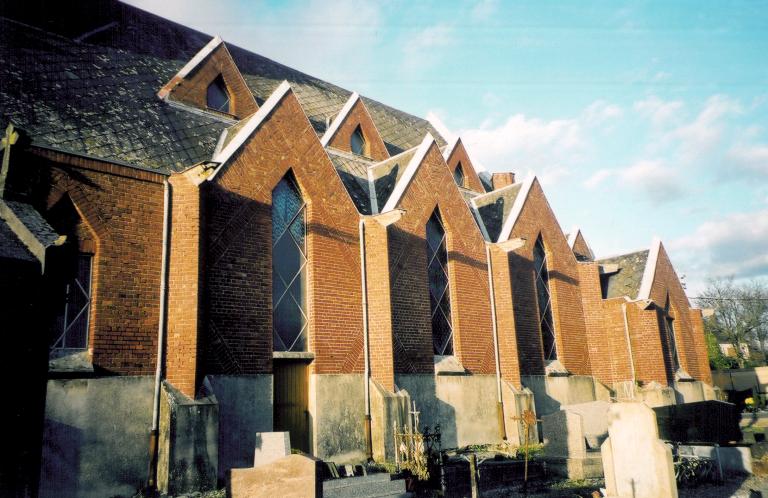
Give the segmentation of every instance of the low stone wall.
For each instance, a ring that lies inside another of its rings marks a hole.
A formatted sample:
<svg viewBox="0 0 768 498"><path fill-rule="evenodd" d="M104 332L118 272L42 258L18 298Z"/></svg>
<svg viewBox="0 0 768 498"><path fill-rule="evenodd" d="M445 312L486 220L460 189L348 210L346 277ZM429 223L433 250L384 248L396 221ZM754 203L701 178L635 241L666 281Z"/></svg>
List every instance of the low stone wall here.
<svg viewBox="0 0 768 498"><path fill-rule="evenodd" d="M570 375L568 376L522 376L522 384L533 392L536 406L536 412L539 417L557 412L563 405L579 404L599 400L610 401L610 391L603 385L590 376Z"/></svg>
<svg viewBox="0 0 768 498"><path fill-rule="evenodd" d="M389 392L375 381L370 380L371 404L371 414L372 450L374 460L378 462L395 462L395 449L393 433L394 427L395 420L400 428L408 419L408 412L410 404L410 397L407 391L401 390L396 393Z"/></svg>
<svg viewBox="0 0 768 498"><path fill-rule="evenodd" d="M223 480L228 470L234 468L244 468L253 466L255 442L255 433L260 432L270 432L273 428L273 384L272 375L253 375L245 376L223 375L212 375L205 378L219 403L218 479Z"/></svg>
<svg viewBox="0 0 768 498"><path fill-rule="evenodd" d="M39 497L77 496L98 498L120 496L132 496L146 483L149 460L149 431L151 424L153 389L153 378L149 376L48 380L47 388Z"/></svg>
<svg viewBox="0 0 768 498"><path fill-rule="evenodd" d="M493 375L446 374L404 374L396 376L396 384L407 391L420 413L420 426L432 426L439 423L441 427L443 448L459 447L474 444L483 444L496 442L500 440L497 408L496 379Z"/></svg>

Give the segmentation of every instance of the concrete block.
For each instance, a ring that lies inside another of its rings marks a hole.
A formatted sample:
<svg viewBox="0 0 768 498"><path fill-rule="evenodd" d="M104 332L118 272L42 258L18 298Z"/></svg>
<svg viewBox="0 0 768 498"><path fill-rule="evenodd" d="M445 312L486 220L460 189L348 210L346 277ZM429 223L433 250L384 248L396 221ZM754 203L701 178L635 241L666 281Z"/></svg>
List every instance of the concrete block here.
<svg viewBox="0 0 768 498"><path fill-rule="evenodd" d="M676 403L675 393L673 389L655 382L652 382L642 387L639 391L639 399L651 408L672 405Z"/></svg>
<svg viewBox="0 0 768 498"><path fill-rule="evenodd" d="M596 381L593 377L577 375L569 376L522 376L522 384L533 392L536 405L537 415L542 416L557 412L561 406L595 401L599 399L608 401L610 393L606 387Z"/></svg>
<svg viewBox="0 0 768 498"><path fill-rule="evenodd" d="M584 433L582 416L577 413L565 410L562 410L555 413L542 417L542 423L544 443L544 451L545 457L576 458L582 458L586 457L586 448L584 438Z"/></svg>
<svg viewBox="0 0 768 498"><path fill-rule="evenodd" d="M507 440L510 444L522 446L525 442L525 427L520 418L523 414L525 410L531 410L536 414L535 404L532 391L526 388L519 390L507 382L502 382L502 396L504 409L505 425ZM529 429L528 435L530 443L536 443L539 441L538 432L538 424L534 424Z"/></svg>
<svg viewBox="0 0 768 498"><path fill-rule="evenodd" d="M678 450L679 454L685 456L692 456L708 458L715 460L719 460L724 472L731 473L751 474L753 472L752 465L752 454L749 447L743 446L716 447L713 445L679 445Z"/></svg>
<svg viewBox="0 0 768 498"><path fill-rule="evenodd" d="M366 447L364 430L365 406L363 374L315 374L310 376L309 408L314 445L314 455L324 460L331 460L338 464L357 463L365 460Z"/></svg>
<svg viewBox="0 0 768 498"><path fill-rule="evenodd" d="M680 381L674 383L674 389L676 396L676 400L678 404L683 403L690 403L694 402L705 401L705 393L702 381Z"/></svg>
<svg viewBox="0 0 768 498"><path fill-rule="evenodd" d="M285 457L291 454L290 436L290 432L258 432L255 438L254 467L258 467L272 462Z"/></svg>
<svg viewBox="0 0 768 498"><path fill-rule="evenodd" d="M205 380L210 384L212 392L217 399L219 408L218 477L223 483L228 469L248 467L253 464L255 442L255 435L259 432L268 432L273 430L273 384L272 375L208 375Z"/></svg>
<svg viewBox="0 0 768 498"><path fill-rule="evenodd" d="M496 390L496 379L494 375L452 375L406 374L396 376L396 384L407 391L420 412L420 425L433 427L437 424L441 425L443 447L459 447L474 444L494 443L500 440L498 421Z"/></svg>
<svg viewBox="0 0 768 498"><path fill-rule="evenodd" d="M582 417L584 436L588 449L592 449L599 450L601 444L608 436L608 413L611 403L605 401L599 400L591 402L569 405L563 409L567 411L578 414Z"/></svg>
<svg viewBox="0 0 768 498"><path fill-rule="evenodd" d="M47 387L39 493L39 497L75 496L89 498L119 495L131 496L147 482L149 431L151 424L153 389L153 378L149 376L122 376L90 379L70 379L48 380Z"/></svg>
<svg viewBox="0 0 768 498"><path fill-rule="evenodd" d="M218 417L218 405L215 396L211 395L194 400L187 397L166 381L163 385L160 416L160 430L158 464L158 487L162 492L172 495L215 489L217 482L219 422Z"/></svg>
<svg viewBox="0 0 768 498"><path fill-rule="evenodd" d="M294 454L255 468L231 469L228 484L228 497L235 498L270 497L291 498L322 498L322 461L303 455Z"/></svg>
<svg viewBox="0 0 768 498"><path fill-rule="evenodd" d="M609 410L609 438L603 443L601 451L607 492L609 497L628 498L677 498L677 492L671 450L659 438L655 415L653 411L643 403L613 403Z"/></svg>

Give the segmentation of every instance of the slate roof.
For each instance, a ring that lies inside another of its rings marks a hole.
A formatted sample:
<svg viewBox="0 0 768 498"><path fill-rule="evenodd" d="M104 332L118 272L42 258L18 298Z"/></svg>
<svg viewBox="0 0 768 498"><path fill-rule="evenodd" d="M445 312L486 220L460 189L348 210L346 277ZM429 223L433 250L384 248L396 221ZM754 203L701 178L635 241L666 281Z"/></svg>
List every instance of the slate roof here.
<svg viewBox="0 0 768 498"><path fill-rule="evenodd" d="M614 264L618 265L619 271L616 273L605 275L601 280L603 287L603 296L607 299L618 297L627 296L633 299L637 298L645 268L648 260L649 250L645 250L603 259L596 260L597 263L605 265L610 264Z"/></svg>
<svg viewBox="0 0 768 498"><path fill-rule="evenodd" d="M0 259L9 259L32 262L36 262L38 261L20 240L3 219L0 219Z"/></svg>
<svg viewBox="0 0 768 498"><path fill-rule="evenodd" d="M377 203L380 209L384 206L394 190L395 186L402 176L406 168L418 149L416 146L408 150L379 163L371 167L371 173L374 183L374 187Z"/></svg>
<svg viewBox="0 0 768 498"><path fill-rule="evenodd" d="M3 202L11 209L16 216L27 228L43 247L48 247L52 245L59 239L59 235L54 230L36 209L29 204L13 201L4 200Z"/></svg>
<svg viewBox="0 0 768 498"><path fill-rule="evenodd" d="M490 240L495 242L498 238L504 224L509 216L515 201L522 188L523 183L518 183L484 194L474 197L474 204L489 236Z"/></svg>
<svg viewBox="0 0 768 498"><path fill-rule="evenodd" d="M222 130L233 123L212 114L197 112L160 100L155 93L213 37L124 4L112 3L89 28L103 28L74 42L74 29L63 23L49 23L47 29L64 32L69 38L0 17L0 121L10 121L30 135L32 144L167 173L210 159ZM352 92L227 43L228 48L260 106L284 79L290 83L318 135L325 131L326 122L340 111ZM367 98L362 97L389 151L393 155L418 145L426 133L431 132L440 145L446 143L429 122Z"/></svg>
<svg viewBox="0 0 768 498"><path fill-rule="evenodd" d="M326 152L337 170L354 203L362 214L371 214L371 210L370 189L367 174L367 168L374 163L359 156L327 147Z"/></svg>

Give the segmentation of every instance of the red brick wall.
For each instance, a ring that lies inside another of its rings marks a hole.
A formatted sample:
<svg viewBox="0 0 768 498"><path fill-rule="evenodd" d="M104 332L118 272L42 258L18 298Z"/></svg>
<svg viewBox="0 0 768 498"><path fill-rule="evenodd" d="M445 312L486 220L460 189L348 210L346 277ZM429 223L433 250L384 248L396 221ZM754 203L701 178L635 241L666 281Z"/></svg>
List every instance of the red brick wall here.
<svg viewBox="0 0 768 498"><path fill-rule="evenodd" d="M587 259L593 259L590 249L585 240L581 232L579 231L573 246L573 251L576 256L580 256Z"/></svg>
<svg viewBox="0 0 768 498"><path fill-rule="evenodd" d="M167 333L166 372L167 380L187 396L194 397L202 377L199 367L199 354L201 342L201 302L203 262L201 248L203 223L203 205L201 188L193 181L193 174L198 170L192 170L185 174L172 175L170 179L172 198L172 207L169 262L168 322Z"/></svg>
<svg viewBox="0 0 768 498"><path fill-rule="evenodd" d="M392 317L392 303L390 294L389 255L387 244L387 228L374 221L365 221L367 283L369 338L371 377L378 382L386 389L394 392L394 359Z"/></svg>
<svg viewBox="0 0 768 498"><path fill-rule="evenodd" d="M463 186L478 192L486 192L478 176L474 166L469 157L466 149L462 141L460 139L452 151L446 162L452 175L459 163L461 163L465 178L465 183Z"/></svg>
<svg viewBox="0 0 768 498"><path fill-rule="evenodd" d="M491 254L494 285L494 289L499 346L500 367L502 378L518 388L522 388L520 374L520 362L513 304L512 271L509 255L497 248L491 247Z"/></svg>
<svg viewBox="0 0 768 498"><path fill-rule="evenodd" d="M433 350L427 270L427 259L425 235L426 224L435 208L439 207L447 236L448 264L455 356L469 372L487 374L495 371L484 241L476 224L457 188L437 146L433 144L405 192L398 206L408 212L390 230L389 245L396 372L433 373Z"/></svg>
<svg viewBox="0 0 768 498"><path fill-rule="evenodd" d="M90 319L89 348L94 366L108 372L126 375L140 375L153 373L155 366L156 342L159 314L159 300L163 197L162 175L47 151L32 150L32 154L23 158L24 168L18 168L9 178L9 191L24 192L22 201L35 204L44 217L50 217L49 211L60 202L70 202L64 197L69 197L81 220L77 229L80 249L94 253L92 276L92 303Z"/></svg>
<svg viewBox="0 0 768 498"><path fill-rule="evenodd" d="M542 345L534 281L533 250L537 237L541 234L547 253L553 316L555 326L558 359L573 374L589 374L590 363L583 315L577 263L539 184L535 181L509 238L526 238L526 246L511 253L513 281L512 285L514 296L513 300L522 375L540 375L544 373Z"/></svg>
<svg viewBox="0 0 768 498"><path fill-rule="evenodd" d="M352 135L359 125L366 141L365 151L365 156L378 161L382 161L388 158L389 154L383 141L362 99L358 98L350 111L346 116L331 140L328 145L334 148L348 152L351 152L350 141Z"/></svg>
<svg viewBox="0 0 768 498"><path fill-rule="evenodd" d="M686 294L663 246L661 246L658 259L655 276L651 290L650 297L660 308L664 307L667 294L669 295L671 306L671 313L674 318L674 330L680 364L690 375L699 380L711 379L706 353L706 348L703 336L703 327L695 322L695 318L691 313L691 308Z"/></svg>
<svg viewBox="0 0 768 498"><path fill-rule="evenodd" d="M668 385L672 379L669 369L669 357L667 347L663 344L662 325L661 318L656 308L652 306L644 310L645 305L641 301L627 305L628 318L633 352L635 360L637 380L643 382L657 382L663 385Z"/></svg>
<svg viewBox="0 0 768 498"><path fill-rule="evenodd" d="M307 206L308 294L310 324L308 349L317 355L311 370L316 373L342 373L363 372L362 319L358 226L358 213L293 93L289 92L233 159L221 171L212 183L206 209L206 222L208 227L206 280L207 328L206 368L209 373L235 372L249 374L271 372L272 355L271 240L271 192L290 169L294 174Z"/></svg>
<svg viewBox="0 0 768 498"><path fill-rule="evenodd" d="M250 115L258 110L258 106L250 90L236 66L223 42L183 80L173 79L162 88L161 95L170 91L170 99L188 104L201 109L207 109L207 87L221 74L230 96L230 114L237 119L241 119Z"/></svg>

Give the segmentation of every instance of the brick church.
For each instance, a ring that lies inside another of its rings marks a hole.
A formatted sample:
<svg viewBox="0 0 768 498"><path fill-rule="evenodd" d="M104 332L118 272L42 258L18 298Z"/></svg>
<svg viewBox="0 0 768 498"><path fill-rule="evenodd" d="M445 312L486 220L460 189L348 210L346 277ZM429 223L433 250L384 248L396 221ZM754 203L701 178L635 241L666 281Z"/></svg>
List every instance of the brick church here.
<svg viewBox="0 0 768 498"><path fill-rule="evenodd" d="M35 436L14 444L0 467L0 478L19 496L127 496L150 480L169 492L217 486L231 468L252 466L256 432L289 430L292 446L317 457L342 463L393 460L392 430L415 405L425 425L441 424L444 448L524 439L518 417L528 407L542 416L568 404L594 400L641 400L654 406L714 398L700 312L692 307L660 240L641 251L598 260L580 229L563 231L537 178L477 171L462 140L448 143L429 122L212 37L118 2L102 1L77 15L7 8L0 19L0 122L4 133L0 185L0 290L14 356L4 368L29 380L11 393L27 400L10 416L19 429Z"/></svg>

